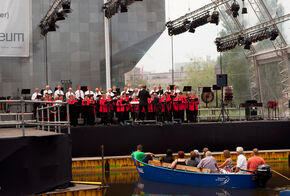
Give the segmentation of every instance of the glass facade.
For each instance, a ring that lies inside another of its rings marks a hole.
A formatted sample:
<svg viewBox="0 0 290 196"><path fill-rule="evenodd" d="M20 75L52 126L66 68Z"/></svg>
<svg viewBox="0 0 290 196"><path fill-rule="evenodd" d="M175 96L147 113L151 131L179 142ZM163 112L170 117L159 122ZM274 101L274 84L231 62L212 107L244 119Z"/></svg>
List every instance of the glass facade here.
<svg viewBox="0 0 290 196"><path fill-rule="evenodd" d="M31 8L32 16L30 58L0 58L0 96L20 96L21 89L33 89L36 87L43 89L46 84L46 77L48 74L48 83L53 88L63 80L71 80L74 90L77 85L97 87L101 86L105 87L105 58L104 25L104 18L102 10L103 1L89 0L81 0L83 1L72 0L72 6L73 12L69 14L66 20L57 22L60 28L55 32L49 32L47 36L47 47L46 49L45 39L40 34L38 26L41 19L45 14L49 8L52 1L40 0L31 0ZM120 13L114 16L111 21L111 34L112 66L111 70L112 80L112 85L124 86L124 73L130 71L158 38L165 28L165 0L147 0L140 2L136 2L128 7L128 13ZM46 50L47 52L47 69L46 66Z"/></svg>

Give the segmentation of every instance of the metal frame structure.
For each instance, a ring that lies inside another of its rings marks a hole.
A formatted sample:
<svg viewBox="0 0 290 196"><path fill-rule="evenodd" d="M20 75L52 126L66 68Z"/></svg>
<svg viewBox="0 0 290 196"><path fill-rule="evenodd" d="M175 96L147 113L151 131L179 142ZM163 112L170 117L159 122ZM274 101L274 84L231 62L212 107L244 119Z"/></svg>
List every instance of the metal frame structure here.
<svg viewBox="0 0 290 196"><path fill-rule="evenodd" d="M0 121L0 126L3 125L10 125L23 128L22 129L22 135L24 138L25 134L25 126L36 126L39 131L41 126L41 130L45 130L46 127L49 132L52 126L53 128L54 126L54 132L56 132L60 133L61 131L61 127L67 128L68 130L68 134L70 134L70 123L69 106L68 102L64 102L42 101L36 101L24 100L22 96L21 100L0 100L0 103L19 104L21 105L21 118L19 114L18 116L20 117L16 118L16 121ZM25 120L24 116L26 115L25 110L25 104L36 104L34 103L41 104L53 104L55 105L45 107L37 108L36 116L36 120ZM67 115L65 116L67 117L66 121L61 121L60 114L60 108L61 106L65 106ZM54 121L50 121L49 115L50 115L52 109L55 110L54 117ZM45 111L46 112L48 117L46 122L44 116Z"/></svg>

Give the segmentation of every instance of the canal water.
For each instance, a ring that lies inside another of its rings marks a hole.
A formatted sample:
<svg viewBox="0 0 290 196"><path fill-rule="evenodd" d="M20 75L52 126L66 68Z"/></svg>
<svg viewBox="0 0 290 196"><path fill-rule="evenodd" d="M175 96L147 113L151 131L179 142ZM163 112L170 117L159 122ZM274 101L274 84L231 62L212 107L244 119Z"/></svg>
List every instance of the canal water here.
<svg viewBox="0 0 290 196"><path fill-rule="evenodd" d="M286 190L290 190L290 182L284 178L274 172L272 177L268 183L266 188L248 189L237 189L219 188L197 187L154 182L141 179L136 171L137 170L129 170L125 171L117 171L111 172L106 174L105 178L105 182L109 185L109 187L102 196L130 196L134 195L153 196L181 196L179 195L185 196L189 195L198 196L262 196L278 196L280 191ZM289 165L286 161L285 163L276 163L270 164L272 169L290 178L290 170ZM101 173L87 173L80 177L83 180L101 180Z"/></svg>

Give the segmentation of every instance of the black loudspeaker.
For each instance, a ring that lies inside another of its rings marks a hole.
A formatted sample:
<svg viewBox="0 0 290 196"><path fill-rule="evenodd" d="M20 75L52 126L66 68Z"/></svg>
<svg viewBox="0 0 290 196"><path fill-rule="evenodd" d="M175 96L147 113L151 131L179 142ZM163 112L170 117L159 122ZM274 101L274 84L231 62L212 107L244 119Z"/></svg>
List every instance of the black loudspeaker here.
<svg viewBox="0 0 290 196"><path fill-rule="evenodd" d="M227 86L228 85L227 78L227 74L217 74L216 77L217 82L217 86L222 87Z"/></svg>

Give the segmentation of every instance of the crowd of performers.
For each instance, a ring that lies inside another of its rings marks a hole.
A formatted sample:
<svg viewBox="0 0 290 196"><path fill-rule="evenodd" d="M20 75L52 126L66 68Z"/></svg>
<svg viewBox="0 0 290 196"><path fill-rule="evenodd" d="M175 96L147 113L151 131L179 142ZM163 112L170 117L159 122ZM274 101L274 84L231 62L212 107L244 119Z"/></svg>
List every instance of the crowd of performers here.
<svg viewBox="0 0 290 196"><path fill-rule="evenodd" d="M175 119L180 119L180 121L197 122L197 119L199 100L194 92L181 92L177 86L167 86L166 90L163 90L160 85L157 89L155 85L152 90L148 91L145 85L135 89L132 89L130 83L128 87L124 87L123 91L115 87L111 89L110 87L106 93L102 92L102 88L96 88L94 93L91 89L89 85L84 92L79 85L74 92L71 87L65 94L61 89L62 86L58 85L57 90L53 93L48 85L41 94L37 88L32 96L32 100L53 101L61 102L62 101L68 101L70 108L70 119L72 125L78 125L78 118L82 118L85 124L91 125L95 124L95 117L100 118L103 124L113 123L113 119L118 119L118 122L122 124L127 120L156 120L162 122L169 122Z"/></svg>

